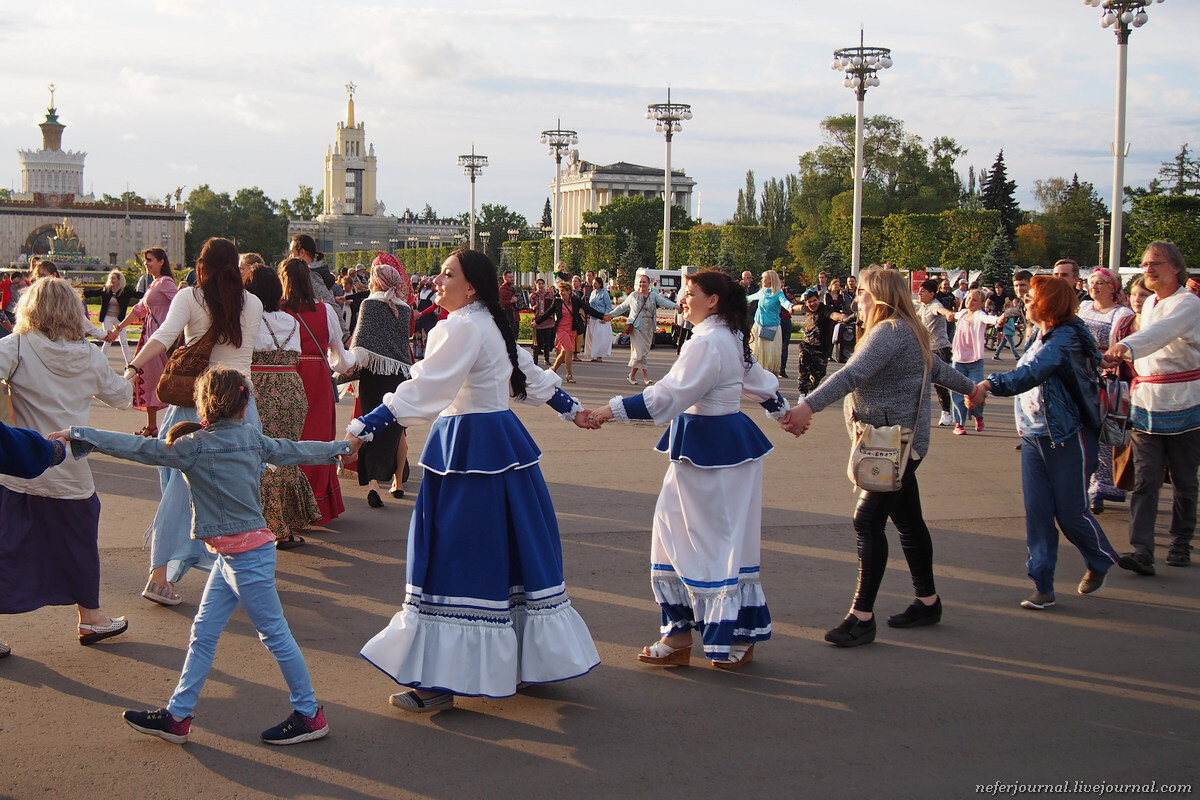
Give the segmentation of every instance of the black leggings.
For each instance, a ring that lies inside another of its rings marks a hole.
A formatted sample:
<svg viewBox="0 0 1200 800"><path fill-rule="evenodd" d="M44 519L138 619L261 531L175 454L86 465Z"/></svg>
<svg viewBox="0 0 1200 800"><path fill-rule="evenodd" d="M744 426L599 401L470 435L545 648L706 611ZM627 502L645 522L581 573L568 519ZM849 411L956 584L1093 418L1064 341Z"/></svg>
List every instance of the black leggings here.
<svg viewBox="0 0 1200 800"><path fill-rule="evenodd" d="M936 594L933 572L933 551L930 533L922 514L918 484L915 475L921 461L910 461L899 490L894 492L863 492L854 513L853 522L858 541L859 573L853 608L858 611L872 612L888 558L888 544L885 532L886 523L890 518L899 531L901 545L911 573L915 596L926 597Z"/></svg>

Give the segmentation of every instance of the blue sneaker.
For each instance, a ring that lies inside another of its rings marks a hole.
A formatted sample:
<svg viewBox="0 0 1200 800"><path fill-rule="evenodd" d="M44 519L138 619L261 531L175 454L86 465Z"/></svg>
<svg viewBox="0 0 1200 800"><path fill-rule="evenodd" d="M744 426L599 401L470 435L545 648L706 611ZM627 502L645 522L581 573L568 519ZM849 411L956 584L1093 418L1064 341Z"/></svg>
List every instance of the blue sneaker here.
<svg viewBox="0 0 1200 800"><path fill-rule="evenodd" d="M165 708L152 711L139 711L127 710L123 712L122 717L131 727L139 732L157 737L173 743L181 744L187 742L190 731L191 715L182 721L177 722Z"/></svg>
<svg viewBox="0 0 1200 800"><path fill-rule="evenodd" d="M290 716L283 722L263 732L260 736L264 742L274 745L288 745L310 741L322 738L329 733L329 728L324 717L322 708L319 708L313 717L307 717L294 710Z"/></svg>

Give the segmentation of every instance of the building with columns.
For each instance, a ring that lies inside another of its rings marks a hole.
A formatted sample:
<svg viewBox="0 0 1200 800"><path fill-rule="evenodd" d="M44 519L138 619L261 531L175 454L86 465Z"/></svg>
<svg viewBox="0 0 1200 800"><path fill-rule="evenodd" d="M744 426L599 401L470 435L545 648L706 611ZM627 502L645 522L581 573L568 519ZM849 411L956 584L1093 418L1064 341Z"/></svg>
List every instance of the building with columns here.
<svg viewBox="0 0 1200 800"><path fill-rule="evenodd" d="M649 198L662 197L664 192L664 170L622 162L606 165L600 165L580 159L578 149L572 149L568 154L561 181L562 220L560 230L563 236L574 236L582 234L583 211L597 211L617 197L638 196ZM682 170L672 170L672 204L681 206L692 216L692 196L695 180L686 176ZM552 191L555 183L552 179L549 185Z"/></svg>
<svg viewBox="0 0 1200 800"><path fill-rule="evenodd" d="M391 252L408 247L430 247L453 243L461 232L461 225L453 219L407 217L401 218L386 214L385 206L377 197L377 162L373 144L366 142L364 122L356 121L354 100L355 84L346 85L348 93L346 120L337 122L334 143L328 146L324 161L324 212L312 220L291 219L288 226L288 237L303 233L313 237L320 252L331 253L358 250L377 250Z"/></svg>
<svg viewBox="0 0 1200 800"><path fill-rule="evenodd" d="M53 86L45 120L40 125L43 142L40 150L18 150L21 191L0 202L0 258L14 268L25 268L31 257L48 255L53 247L60 250L53 255L65 270L101 270L126 267L126 262L148 247L163 247L173 265L183 266L185 215L178 191L173 206L169 195L162 203L116 204L97 202L92 194L84 194L83 170L86 153L62 150L63 125L53 104Z"/></svg>

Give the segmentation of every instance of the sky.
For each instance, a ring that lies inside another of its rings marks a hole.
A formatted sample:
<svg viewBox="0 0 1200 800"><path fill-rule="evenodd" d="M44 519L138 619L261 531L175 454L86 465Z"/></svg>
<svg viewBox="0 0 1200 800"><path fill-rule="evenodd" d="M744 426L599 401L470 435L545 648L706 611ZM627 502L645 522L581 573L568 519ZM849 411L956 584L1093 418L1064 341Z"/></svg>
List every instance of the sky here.
<svg viewBox="0 0 1200 800"><path fill-rule="evenodd" d="M1022 208L1034 208L1033 181L1076 173L1111 198L1117 58L1116 36L1098 25L1099 11L1078 0L890 0L694 2L451 0L435 5L407 1L318 3L307 0L106 0L102 2L8 3L0 12L0 186L19 189L18 149L37 149L52 81L66 149L86 151L85 189L116 195L128 188L148 198L206 183L219 192L258 185L273 199L293 197L299 184L323 185L323 157L346 110L346 83L356 83L355 110L378 157L378 195L392 214L429 205L445 217L469 208L468 181L455 159L473 147L491 161L477 181L477 203L498 203L538 220L554 176L554 162L538 140L542 129L577 129L581 159L662 166L665 140L644 117L647 104L671 100L691 104L694 116L673 139L672 165L697 181L692 213L719 224L732 215L748 169L759 182L795 172L798 155L821 144L819 122L829 115L854 113L854 94L830 68L834 48L856 45L863 25L866 45L890 47L895 64L866 95L866 113L896 116L925 140L949 135L967 150L958 170L989 168L1001 148ZM1169 0L1149 6L1150 22L1132 34L1129 49L1126 185L1145 185L1186 141L1200 148L1200 72L1190 48L1200 24L1200 1Z"/></svg>

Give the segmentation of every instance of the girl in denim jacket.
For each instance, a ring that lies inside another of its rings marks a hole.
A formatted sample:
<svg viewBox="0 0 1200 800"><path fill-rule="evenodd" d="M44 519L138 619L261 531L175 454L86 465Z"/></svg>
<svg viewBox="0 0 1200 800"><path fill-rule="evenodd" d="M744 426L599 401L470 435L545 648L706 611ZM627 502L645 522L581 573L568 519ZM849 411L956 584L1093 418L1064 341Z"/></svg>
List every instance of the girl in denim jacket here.
<svg viewBox="0 0 1200 800"><path fill-rule="evenodd" d="M239 371L218 366L196 380L196 409L203 422L180 422L172 427L164 441L76 426L50 436L70 443L76 459L94 450L123 459L181 470L190 489L193 515L192 538L201 539L216 558L194 621L180 680L167 707L153 711L125 711L122 716L133 729L179 744L187 741L194 707L211 667L219 637L233 611L241 604L263 641L277 661L290 690L293 712L284 722L260 734L268 744L287 745L325 737L329 729L314 694L304 658L287 625L275 584L276 547L262 513L258 482L264 463L281 465L328 463L351 451L346 442L294 441L264 437L254 426L242 424L252 391Z"/></svg>

